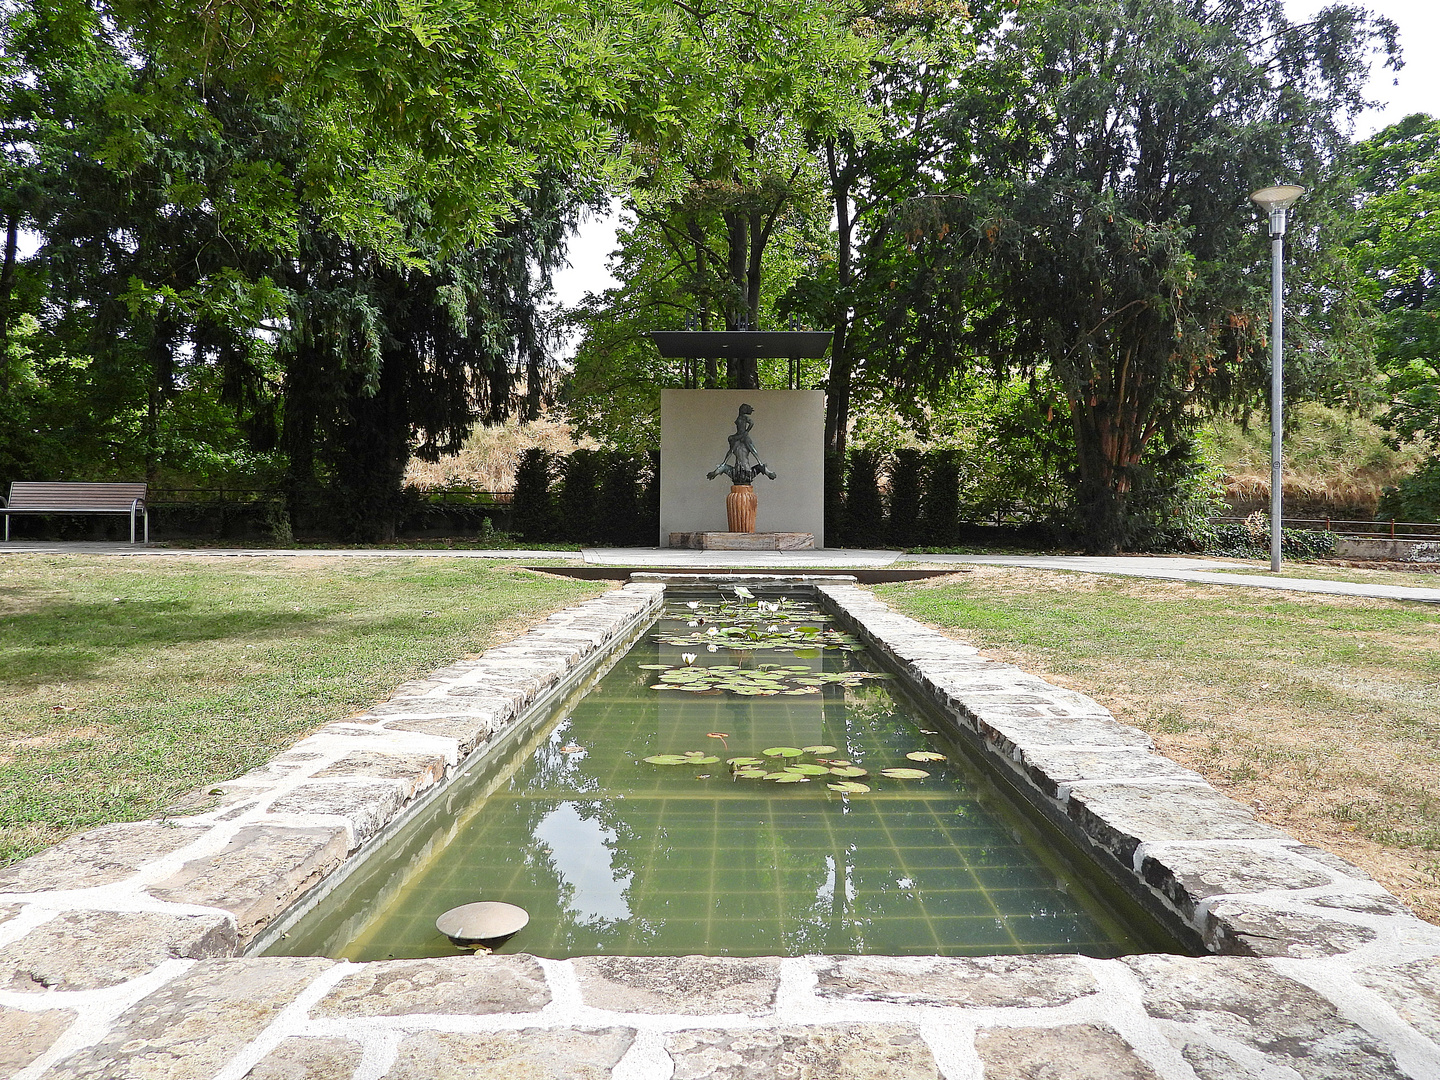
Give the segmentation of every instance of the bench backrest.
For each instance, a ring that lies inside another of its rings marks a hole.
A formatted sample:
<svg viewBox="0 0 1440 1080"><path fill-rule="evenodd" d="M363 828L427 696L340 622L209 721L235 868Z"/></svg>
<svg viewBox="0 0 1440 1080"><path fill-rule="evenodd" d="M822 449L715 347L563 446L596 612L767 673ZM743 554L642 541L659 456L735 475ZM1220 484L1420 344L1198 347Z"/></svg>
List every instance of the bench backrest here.
<svg viewBox="0 0 1440 1080"><path fill-rule="evenodd" d="M11 484L8 506L12 509L31 510L81 511L100 510L129 511L136 500L145 501L148 484L144 483L15 482Z"/></svg>

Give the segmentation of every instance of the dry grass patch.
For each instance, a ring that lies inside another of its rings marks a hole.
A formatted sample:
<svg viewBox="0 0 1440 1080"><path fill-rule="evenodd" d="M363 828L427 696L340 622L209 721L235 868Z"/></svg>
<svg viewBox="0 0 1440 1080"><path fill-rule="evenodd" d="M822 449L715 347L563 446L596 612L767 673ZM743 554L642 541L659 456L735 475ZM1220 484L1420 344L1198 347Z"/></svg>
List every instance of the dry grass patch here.
<svg viewBox="0 0 1440 1080"><path fill-rule="evenodd" d="M977 567L973 573L878 588L877 593L906 613L981 647L987 654L1094 697L1121 719L1151 733L1162 753L1204 774L1214 784L1291 834L1352 859L1429 920L1440 921L1440 609L1429 605L997 567Z"/></svg>

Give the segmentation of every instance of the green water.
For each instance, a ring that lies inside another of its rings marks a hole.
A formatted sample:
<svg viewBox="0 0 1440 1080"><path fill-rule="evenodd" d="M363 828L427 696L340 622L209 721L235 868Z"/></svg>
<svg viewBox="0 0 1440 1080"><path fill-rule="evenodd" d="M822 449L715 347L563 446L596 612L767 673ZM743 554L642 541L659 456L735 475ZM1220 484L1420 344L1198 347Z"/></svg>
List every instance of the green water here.
<svg viewBox="0 0 1440 1080"><path fill-rule="evenodd" d="M514 754L514 765L448 797L434 821L397 840L395 856L338 890L331 907L308 916L273 952L318 952L354 960L447 955L457 951L433 926L438 914L476 900L500 900L527 908L532 921L503 948L557 958L594 954L646 955L963 954L1066 952L1111 956L1157 948L1153 928L1122 924L1111 899L914 711L878 679L806 687L805 674L881 671L865 654L841 647L731 650L724 635L708 636L716 646L664 644L657 637L707 641L707 630L754 624L754 610L712 607L713 593L669 600L666 616L582 699L567 704L557 722ZM849 795L830 790L834 774L798 783L733 778L726 758L817 744L835 751L765 759L776 772L789 762L842 761L866 770L869 792ZM785 667L784 693L651 689L664 674L643 664L682 668L688 651L696 666ZM792 604L774 618L781 634L833 627L813 605ZM664 767L646 763L645 756L687 753L719 756L719 762ZM890 779L878 773L888 767L924 768L924 779ZM906 759L917 750L945 753L943 762Z"/></svg>

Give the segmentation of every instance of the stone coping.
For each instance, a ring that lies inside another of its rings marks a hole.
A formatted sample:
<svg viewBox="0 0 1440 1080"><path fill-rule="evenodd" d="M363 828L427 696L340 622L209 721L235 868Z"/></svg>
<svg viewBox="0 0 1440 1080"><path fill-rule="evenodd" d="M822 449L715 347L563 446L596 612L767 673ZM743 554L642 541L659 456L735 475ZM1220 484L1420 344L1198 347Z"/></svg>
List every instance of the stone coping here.
<svg viewBox="0 0 1440 1080"><path fill-rule="evenodd" d="M39 1078L484 1077L906 1077L985 1078L1440 1077L1440 929L1420 921L1356 867L1266 826L1190 772L1155 754L1145 734L1119 724L1098 703L993 661L899 614L852 583L811 584L835 610L1047 815L1165 915L1222 957L1141 956L1105 961L1077 957L583 958L560 962L517 955L367 963L242 955L270 926L434 794L471 755L496 742L578 665L595 661L651 618L664 593L660 582L636 582L555 615L515 641L399 688L388 702L323 729L250 774L183 799L174 818L99 827L0 872L0 1076Z"/></svg>

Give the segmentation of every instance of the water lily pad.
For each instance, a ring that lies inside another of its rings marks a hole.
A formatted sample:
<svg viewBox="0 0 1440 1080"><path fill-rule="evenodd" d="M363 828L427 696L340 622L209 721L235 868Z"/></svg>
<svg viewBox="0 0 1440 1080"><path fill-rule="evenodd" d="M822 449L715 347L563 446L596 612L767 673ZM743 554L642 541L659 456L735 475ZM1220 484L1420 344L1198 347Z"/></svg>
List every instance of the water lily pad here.
<svg viewBox="0 0 1440 1080"><path fill-rule="evenodd" d="M931 774L925 770L908 768L888 768L881 770L881 775L891 778L898 779L922 779L927 777Z"/></svg>
<svg viewBox="0 0 1440 1080"><path fill-rule="evenodd" d="M644 670L653 670L666 671L670 669L670 665L660 664L641 664L637 667Z"/></svg>
<svg viewBox="0 0 1440 1080"><path fill-rule="evenodd" d="M717 763L721 760L716 756L706 755L708 756L697 757L688 759L689 762L697 765L705 765Z"/></svg>
<svg viewBox="0 0 1440 1080"><path fill-rule="evenodd" d="M820 755L833 753L838 749L833 745L817 744L804 747L803 749L804 753Z"/></svg>
<svg viewBox="0 0 1440 1080"><path fill-rule="evenodd" d="M735 770L733 774L736 778L753 779L760 779L765 778L767 774L763 769L744 768Z"/></svg>
<svg viewBox="0 0 1440 1080"><path fill-rule="evenodd" d="M812 695L822 693L818 687L801 687L803 688L789 689L780 692L791 696Z"/></svg>
<svg viewBox="0 0 1440 1080"><path fill-rule="evenodd" d="M829 773L829 769L823 765L804 763L786 766L786 771L790 771L805 775L810 775L814 776L825 775Z"/></svg>
<svg viewBox="0 0 1440 1080"><path fill-rule="evenodd" d="M941 761L945 760L945 755L931 751L915 751L905 754L906 758L915 761Z"/></svg>
<svg viewBox="0 0 1440 1080"><path fill-rule="evenodd" d="M841 782L828 784L827 787L832 790L848 794L856 794L869 792L871 789L868 785L852 781L843 781Z"/></svg>
<svg viewBox="0 0 1440 1080"><path fill-rule="evenodd" d="M727 764L741 768L748 766L755 766L764 764L763 760L759 758L746 756L738 756L727 759Z"/></svg>
<svg viewBox="0 0 1440 1080"><path fill-rule="evenodd" d="M667 754L645 757L643 760L648 763L665 766L688 764L690 760L681 755Z"/></svg>
<svg viewBox="0 0 1440 1080"><path fill-rule="evenodd" d="M850 778L857 778L867 776L869 772L865 769L857 766L850 765L831 767L828 771L833 775Z"/></svg>
<svg viewBox="0 0 1440 1080"><path fill-rule="evenodd" d="M771 780L776 780L788 775L799 775L797 774L792 774L782 770L780 771L766 772L763 777L764 779Z"/></svg>
<svg viewBox="0 0 1440 1080"><path fill-rule="evenodd" d="M796 773L786 772L774 778L774 783L806 783L810 782L809 777Z"/></svg>
<svg viewBox="0 0 1440 1080"><path fill-rule="evenodd" d="M776 747L767 748L761 751L767 757L798 757L802 755L803 751L799 748L784 746L778 746Z"/></svg>

